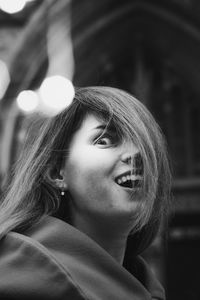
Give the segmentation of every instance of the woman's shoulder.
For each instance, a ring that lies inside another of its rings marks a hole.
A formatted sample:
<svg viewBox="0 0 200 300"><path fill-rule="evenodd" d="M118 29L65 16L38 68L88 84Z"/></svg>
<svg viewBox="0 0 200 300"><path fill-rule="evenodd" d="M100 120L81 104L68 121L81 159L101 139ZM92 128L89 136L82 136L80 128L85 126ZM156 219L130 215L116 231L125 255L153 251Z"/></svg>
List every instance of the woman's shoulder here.
<svg viewBox="0 0 200 300"><path fill-rule="evenodd" d="M38 299L42 298L46 299L64 299L64 298L76 300L82 299L109 299L122 300L136 299L140 300L159 299L164 299L164 295L162 290L156 281L147 284L135 276L134 271L131 275L125 268L120 265L102 248L87 236L68 224L54 217L46 217L36 224L22 234L14 232L8 233L0 242L0 299ZM141 274L145 270L144 274L153 277L146 270L147 268L143 261L136 259L135 263Z"/></svg>
<svg viewBox="0 0 200 300"><path fill-rule="evenodd" d="M71 299L88 299L81 289L73 279L68 271L51 252L40 240L50 237L51 226L57 224L58 227L62 227L56 220L47 218L47 219L23 234L13 232L9 232L0 242L0 299L41 299L62 299L67 296Z"/></svg>

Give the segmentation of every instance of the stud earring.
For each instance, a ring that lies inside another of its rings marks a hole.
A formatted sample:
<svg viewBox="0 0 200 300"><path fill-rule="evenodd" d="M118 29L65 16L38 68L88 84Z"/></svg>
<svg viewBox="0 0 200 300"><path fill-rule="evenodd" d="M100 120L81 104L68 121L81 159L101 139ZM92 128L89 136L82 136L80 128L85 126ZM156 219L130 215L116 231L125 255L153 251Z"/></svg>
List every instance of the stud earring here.
<svg viewBox="0 0 200 300"><path fill-rule="evenodd" d="M62 196L66 195L65 194L66 189L67 187L65 183L63 181L60 187L61 192L60 190L61 197Z"/></svg>
<svg viewBox="0 0 200 300"><path fill-rule="evenodd" d="M61 196L64 196L65 195L65 191L67 187L67 186L63 179L62 180L60 179L56 179L56 184L60 191Z"/></svg>
<svg viewBox="0 0 200 300"><path fill-rule="evenodd" d="M61 196L64 196L65 195L65 191L63 190L61 190Z"/></svg>

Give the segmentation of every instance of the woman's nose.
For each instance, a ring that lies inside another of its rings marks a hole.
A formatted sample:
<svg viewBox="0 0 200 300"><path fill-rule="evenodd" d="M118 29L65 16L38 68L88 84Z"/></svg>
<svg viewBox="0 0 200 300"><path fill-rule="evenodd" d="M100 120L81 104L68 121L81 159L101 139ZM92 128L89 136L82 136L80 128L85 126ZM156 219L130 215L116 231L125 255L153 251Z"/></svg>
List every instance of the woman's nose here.
<svg viewBox="0 0 200 300"><path fill-rule="evenodd" d="M132 164L133 166L133 167L137 168L141 168L142 166L142 158L140 153L139 152L133 153L126 151L128 152L124 152L121 156L121 161L124 163L128 164Z"/></svg>
<svg viewBox="0 0 200 300"><path fill-rule="evenodd" d="M121 154L121 160L122 162L127 164L131 164L133 157L133 155L132 154L128 152L123 152L125 153Z"/></svg>

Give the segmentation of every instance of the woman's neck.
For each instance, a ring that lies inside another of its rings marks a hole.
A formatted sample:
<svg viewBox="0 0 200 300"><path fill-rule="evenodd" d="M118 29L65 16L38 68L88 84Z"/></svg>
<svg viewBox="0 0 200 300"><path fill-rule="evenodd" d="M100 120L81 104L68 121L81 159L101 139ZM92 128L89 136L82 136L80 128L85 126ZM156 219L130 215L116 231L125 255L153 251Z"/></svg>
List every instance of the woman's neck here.
<svg viewBox="0 0 200 300"><path fill-rule="evenodd" d="M87 235L92 239L112 256L118 263L122 265L123 263L126 248L127 238L129 234L130 230L130 228L122 228L124 227L119 225L117 229L113 224L110 226L104 222L98 222L98 220L94 220L97 222L89 222L87 221L83 218L75 218L72 225Z"/></svg>
<svg viewBox="0 0 200 300"><path fill-rule="evenodd" d="M106 240L104 237L100 236L96 236L92 238L105 250L120 264L122 265L123 263L125 252L126 247L127 237L120 236L116 237L111 237L109 236Z"/></svg>

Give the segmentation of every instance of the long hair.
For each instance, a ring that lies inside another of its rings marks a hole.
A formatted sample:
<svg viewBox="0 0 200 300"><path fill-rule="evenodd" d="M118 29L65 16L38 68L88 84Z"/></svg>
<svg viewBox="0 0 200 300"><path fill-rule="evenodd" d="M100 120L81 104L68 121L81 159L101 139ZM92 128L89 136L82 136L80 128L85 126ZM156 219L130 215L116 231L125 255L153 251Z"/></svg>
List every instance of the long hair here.
<svg viewBox="0 0 200 300"><path fill-rule="evenodd" d="M7 193L0 206L0 238L11 230L22 231L39 221L42 217L56 213L61 205L58 191L49 181L47 177L47 171L50 171L54 176L58 176L60 170L68 155L69 145L73 135L81 125L85 115L89 112L96 114L106 120L108 124L112 123L122 140L127 141L132 141L139 151L142 161L143 176L142 185L140 191L142 198L138 205L138 209L134 221L134 227L132 233L137 237L138 243L138 249L146 248L152 241L156 234L164 216L167 215L170 191L170 179L171 179L165 140L158 125L148 110L142 103L126 92L115 88L107 87L87 87L76 89L75 97L71 105L59 114L46 120L38 133L38 138L22 152L15 168L14 176Z"/></svg>

